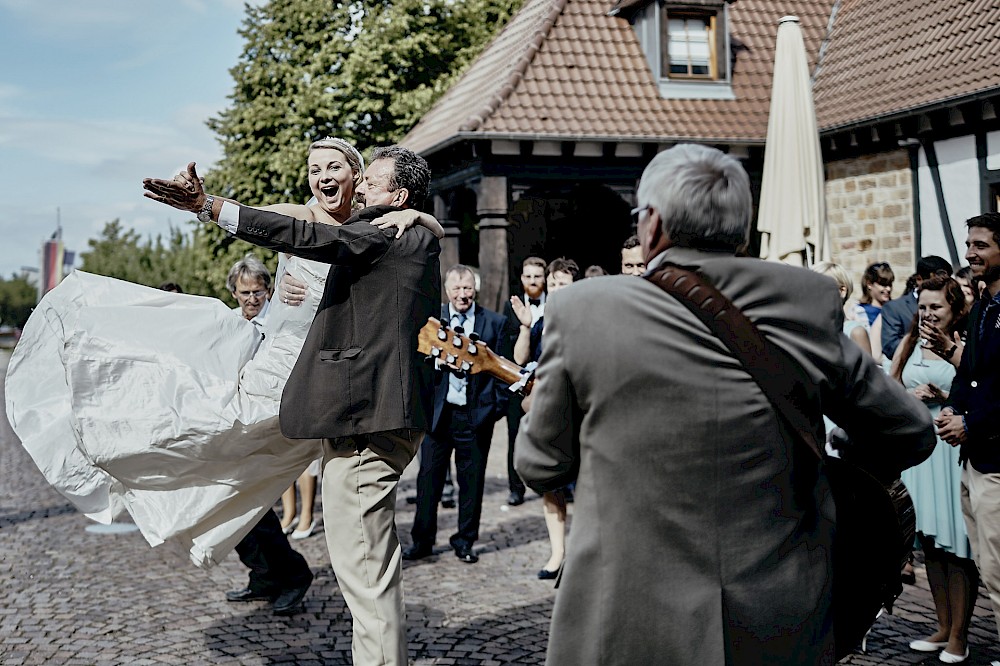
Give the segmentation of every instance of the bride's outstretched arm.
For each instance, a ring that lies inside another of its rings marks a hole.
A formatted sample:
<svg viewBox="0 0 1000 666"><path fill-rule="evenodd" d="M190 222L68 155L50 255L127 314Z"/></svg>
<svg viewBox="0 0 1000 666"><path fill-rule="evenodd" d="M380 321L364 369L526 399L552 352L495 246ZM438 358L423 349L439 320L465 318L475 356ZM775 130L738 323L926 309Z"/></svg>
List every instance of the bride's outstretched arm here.
<svg viewBox="0 0 1000 666"><path fill-rule="evenodd" d="M381 217L371 221L371 223L381 229L392 227L397 227L396 239L400 237L405 230L417 224L426 228L441 240L445 235L444 228L434 216L411 209L402 210L389 212Z"/></svg>

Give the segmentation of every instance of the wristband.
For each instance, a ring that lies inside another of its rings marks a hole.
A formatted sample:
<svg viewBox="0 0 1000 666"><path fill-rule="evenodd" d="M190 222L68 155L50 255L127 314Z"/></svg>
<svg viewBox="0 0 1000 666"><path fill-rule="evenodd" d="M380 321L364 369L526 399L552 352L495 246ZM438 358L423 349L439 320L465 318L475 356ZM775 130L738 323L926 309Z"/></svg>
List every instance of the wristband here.
<svg viewBox="0 0 1000 666"><path fill-rule="evenodd" d="M953 345L946 353L944 358L948 359L952 358L955 353L958 349L958 345L957 344L953 344Z"/></svg>
<svg viewBox="0 0 1000 666"><path fill-rule="evenodd" d="M197 219L202 222L212 222L212 211L215 199L214 195L207 195L205 202L197 215Z"/></svg>

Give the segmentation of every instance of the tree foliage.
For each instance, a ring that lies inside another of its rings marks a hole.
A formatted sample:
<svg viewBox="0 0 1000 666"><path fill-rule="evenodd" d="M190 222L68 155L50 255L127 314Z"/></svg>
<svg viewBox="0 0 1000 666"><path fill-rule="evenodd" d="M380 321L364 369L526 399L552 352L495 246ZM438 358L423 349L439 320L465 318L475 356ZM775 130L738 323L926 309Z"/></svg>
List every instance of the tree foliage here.
<svg viewBox="0 0 1000 666"><path fill-rule="evenodd" d="M133 229L124 229L117 219L106 224L100 238L88 240L89 250L83 252L81 270L154 287L168 281L177 283L188 293L218 297L235 306L235 302L224 285L230 267L249 250L271 263L270 268L274 269L274 253L264 251L242 242L221 245L212 243L211 229L202 223L192 221L192 234L186 234L180 229L171 227L165 240L162 236L144 239Z"/></svg>
<svg viewBox="0 0 1000 666"><path fill-rule="evenodd" d="M0 278L0 325L22 328L36 303L37 299L37 288L23 277L15 275L8 280Z"/></svg>
<svg viewBox="0 0 1000 666"><path fill-rule="evenodd" d="M260 7L249 7L240 32L246 41L239 63L231 70L235 85L230 107L208 123L221 142L224 157L206 179L207 188L251 205L305 201L309 196L306 178L305 152L310 142L327 135L340 136L355 143L362 150L400 140L475 57L521 4L521 0L356 0L352 2L315 3L310 0L272 0Z"/></svg>

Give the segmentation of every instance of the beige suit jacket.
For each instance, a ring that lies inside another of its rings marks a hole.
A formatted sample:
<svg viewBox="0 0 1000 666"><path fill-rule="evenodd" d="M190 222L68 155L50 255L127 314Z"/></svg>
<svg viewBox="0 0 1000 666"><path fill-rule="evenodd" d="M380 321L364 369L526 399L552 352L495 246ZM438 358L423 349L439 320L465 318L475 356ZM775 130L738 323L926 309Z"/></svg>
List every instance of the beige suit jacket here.
<svg viewBox="0 0 1000 666"><path fill-rule="evenodd" d="M690 311L644 279L619 276L581 281L551 296L547 304L544 346L530 409L515 446L516 468L528 485L538 490L557 488L579 472L567 560L554 611L548 664L812 664L832 662L829 573L834 511L825 478L818 478L816 459L783 441L772 406L742 366ZM817 435L822 438L824 411L848 431L876 463L901 469L927 458L936 440L927 409L891 380L841 333L843 313L836 286L830 278L786 265L674 247L666 252L667 261L699 270L753 320L765 335L793 356L815 384L820 400L810 407Z"/></svg>

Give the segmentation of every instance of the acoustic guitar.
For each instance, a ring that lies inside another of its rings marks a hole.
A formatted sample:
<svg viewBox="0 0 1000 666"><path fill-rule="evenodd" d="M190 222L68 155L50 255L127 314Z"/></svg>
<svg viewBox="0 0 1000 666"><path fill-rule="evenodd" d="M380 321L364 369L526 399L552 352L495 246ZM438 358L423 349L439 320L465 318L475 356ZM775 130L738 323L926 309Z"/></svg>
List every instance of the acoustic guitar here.
<svg viewBox="0 0 1000 666"><path fill-rule="evenodd" d="M512 392L526 397L530 392L534 381L534 370L522 367L509 360L498 355L492 350L473 333L466 335L461 327L450 328L434 317L430 317L418 333L418 351L426 356L429 362L437 361L441 366L459 376L469 374L486 373L509 385Z"/></svg>

